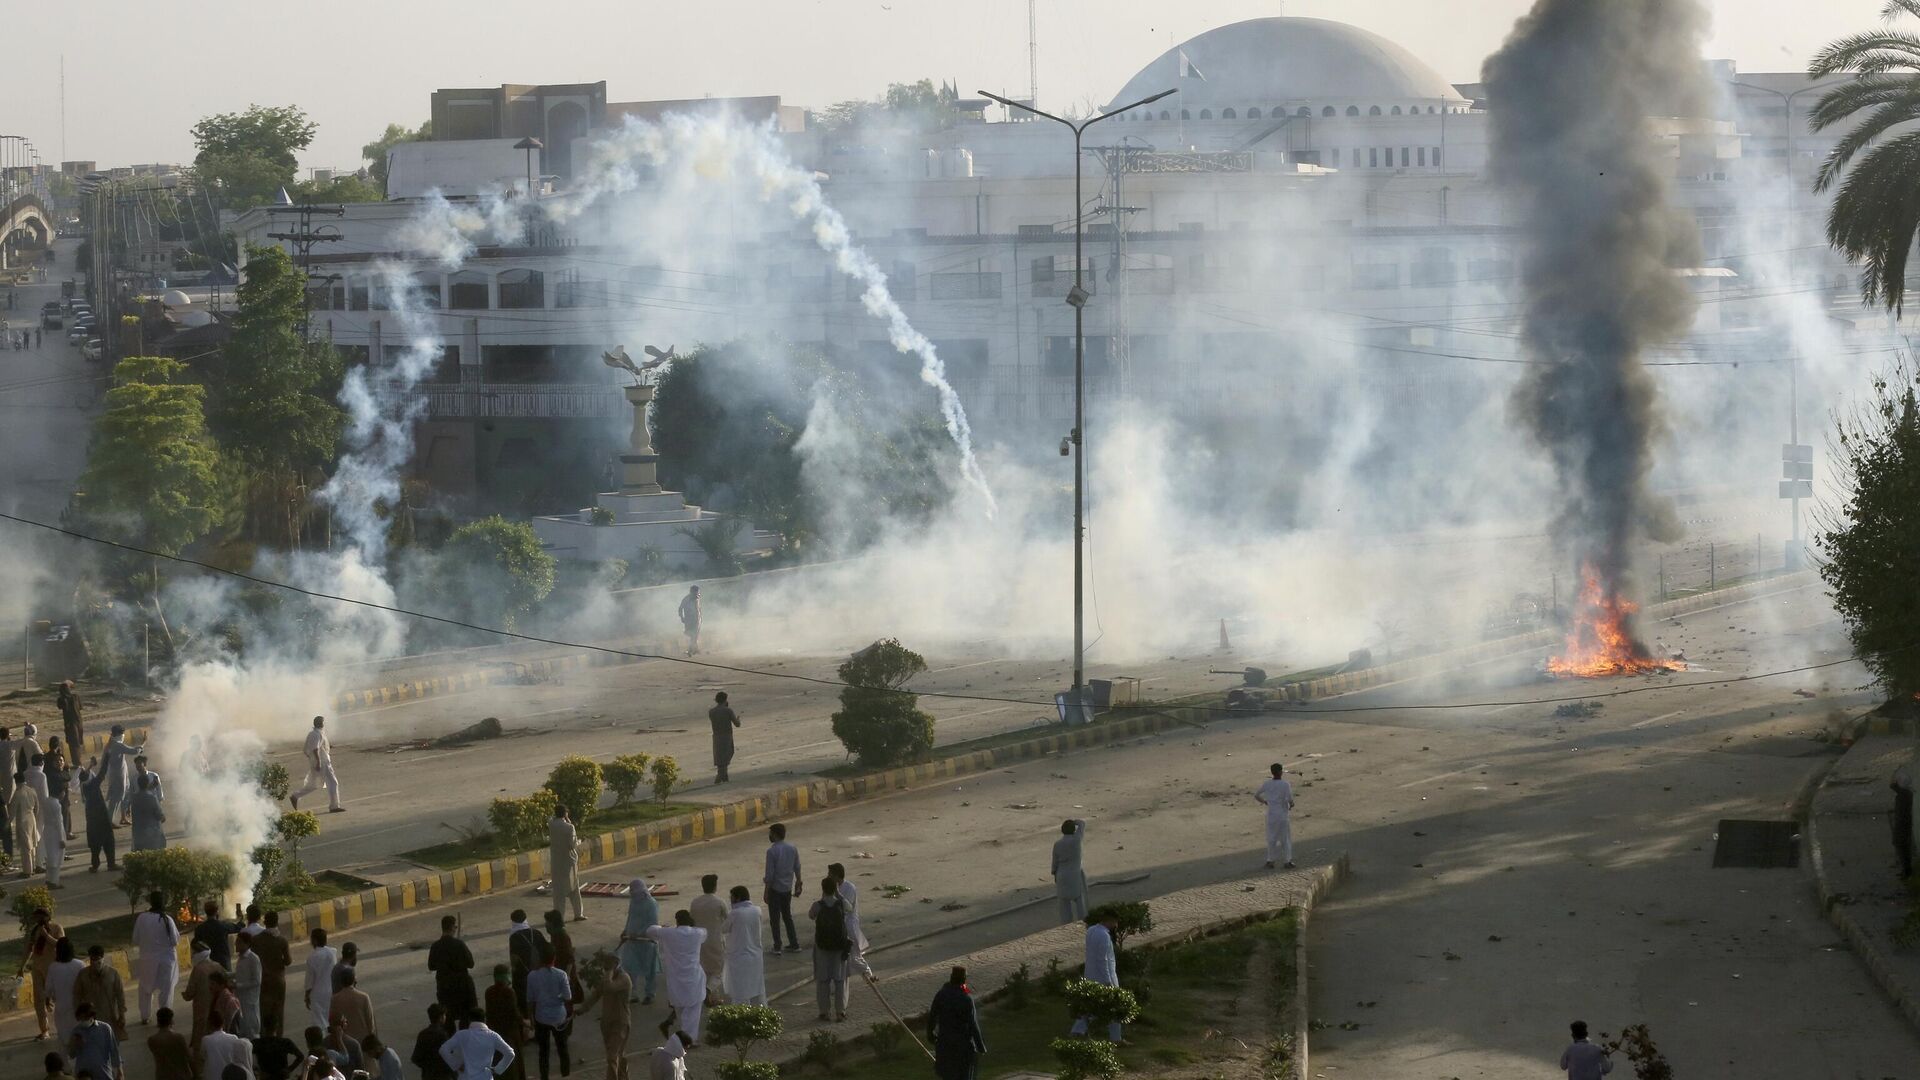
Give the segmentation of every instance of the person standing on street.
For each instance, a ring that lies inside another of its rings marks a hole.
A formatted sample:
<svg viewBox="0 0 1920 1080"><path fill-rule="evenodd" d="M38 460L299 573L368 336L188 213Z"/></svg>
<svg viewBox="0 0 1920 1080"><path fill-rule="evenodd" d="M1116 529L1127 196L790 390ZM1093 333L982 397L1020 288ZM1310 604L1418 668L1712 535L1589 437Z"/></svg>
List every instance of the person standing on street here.
<svg viewBox="0 0 1920 1080"><path fill-rule="evenodd" d="M811 905L808 913L814 927L813 970L819 1021L836 1022L845 1020L849 994L848 979L852 942L848 927L847 911L838 893L835 878L822 878L820 898Z"/></svg>
<svg viewBox="0 0 1920 1080"><path fill-rule="evenodd" d="M786 841L787 829L782 822L770 826L763 881L764 894L775 954L782 951L782 927L784 923L787 945L785 951L798 953L801 949L792 914L792 900L801 879L801 869L798 849Z"/></svg>
<svg viewBox="0 0 1920 1080"><path fill-rule="evenodd" d="M687 641L686 657L692 657L698 653L701 624L700 586L693 585L679 604L678 613Z"/></svg>
<svg viewBox="0 0 1920 1080"><path fill-rule="evenodd" d="M441 936L429 949L428 966L435 978L436 1001L450 1015L464 1016L479 1007L477 989L471 973L475 963L471 950L457 935L458 919L448 914L441 919Z"/></svg>
<svg viewBox="0 0 1920 1080"><path fill-rule="evenodd" d="M84 744L84 729L80 713L79 704L73 681L69 679L62 682L56 697L56 703L62 715L66 743L77 758Z"/></svg>
<svg viewBox="0 0 1920 1080"><path fill-rule="evenodd" d="M233 1033L251 1039L257 1039L263 1034L261 1022L261 992L263 973L261 957L253 948L254 936L243 928L234 938L235 952L233 959L233 991L239 1002L240 1016L239 1023L229 1026Z"/></svg>
<svg viewBox="0 0 1920 1080"><path fill-rule="evenodd" d="M115 1080L122 1075L122 1063L118 1037L112 1026L99 1020L91 1003L83 1001L76 1005L76 1023L68 1038L67 1045L77 1075L83 1071L96 1080Z"/></svg>
<svg viewBox="0 0 1920 1080"><path fill-rule="evenodd" d="M443 1063L461 1080L488 1080L506 1075L514 1066L517 1055L514 1045L490 1028L483 1014L476 1010L467 1015L460 1029L441 1044L438 1053ZM422 1077L429 1075L423 1066Z"/></svg>
<svg viewBox="0 0 1920 1080"><path fill-rule="evenodd" d="M857 887L848 879L845 867L840 863L833 863L828 866L829 877L836 882L836 893L840 898L846 913L848 935L851 943L849 962L851 969L858 972L871 983L874 979L873 972L863 955L870 945L862 929L859 911Z"/></svg>
<svg viewBox="0 0 1920 1080"><path fill-rule="evenodd" d="M86 841L91 857L90 872L99 872L103 853L109 873L117 870L116 851L112 815L105 791L106 776L96 757L79 775L82 798Z"/></svg>
<svg viewBox="0 0 1920 1080"><path fill-rule="evenodd" d="M527 994L538 1054L540 1080L549 1080L549 1064L550 1050L556 1050L563 1078L571 1072L571 1062L568 1042L573 1014L572 988L565 972L554 965L554 952L551 945L543 942L539 947L538 965L527 977Z"/></svg>
<svg viewBox="0 0 1920 1080"><path fill-rule="evenodd" d="M724 979L724 987L727 1001L732 1004L766 1004L763 939L765 920L761 911L751 900L749 889L745 886L733 886L730 891L731 905L724 932L727 952Z"/></svg>
<svg viewBox="0 0 1920 1080"><path fill-rule="evenodd" d="M1117 957L1113 934L1118 929L1118 916L1109 909L1099 920L1088 927L1085 937L1085 955L1083 976L1087 981L1118 988ZM1070 1033L1076 1037L1088 1035L1091 1017L1082 1016L1076 1019ZM1119 1022L1111 1022L1108 1026L1108 1040L1117 1045L1123 1041L1123 1029Z"/></svg>
<svg viewBox="0 0 1920 1080"><path fill-rule="evenodd" d="M975 1003L966 984L967 972L966 967L956 966L951 969L949 981L935 996L927 1014L928 1041L934 1045L934 1069L937 1080L975 1080L978 1059L986 1050Z"/></svg>
<svg viewBox="0 0 1920 1080"><path fill-rule="evenodd" d="M733 729L741 726L741 721L728 702L728 695L724 690L715 694L715 704L709 711L708 715L712 731L712 746L716 775L716 783L725 783L729 781L728 768L734 754Z"/></svg>
<svg viewBox="0 0 1920 1080"><path fill-rule="evenodd" d="M651 1004L655 995L656 980L661 970L658 946L646 933L660 921L658 904L644 879L635 876L630 883L629 906L626 920L616 947L616 953L636 988L630 995L644 993L641 1004Z"/></svg>
<svg viewBox="0 0 1920 1080"><path fill-rule="evenodd" d="M1613 1065L1611 1058L1606 1050L1588 1041L1588 1025L1583 1021L1574 1021L1570 1026L1572 1042L1562 1054L1559 1067L1567 1073L1568 1080L1598 1080L1611 1072Z"/></svg>
<svg viewBox="0 0 1920 1080"><path fill-rule="evenodd" d="M127 743L124 726L116 723L110 730L110 736L100 755L103 769L107 776L107 800L110 808L117 812L120 826L128 825L130 821L132 789L131 781L131 760L139 751Z"/></svg>
<svg viewBox="0 0 1920 1080"><path fill-rule="evenodd" d="M301 789L290 796L290 804L297 810L299 798L318 790L323 782L329 794L329 813L345 812L340 803L338 782L331 759L330 745L324 729L324 716L314 716L311 729L306 739L304 750L308 768L308 773Z"/></svg>
<svg viewBox="0 0 1920 1080"><path fill-rule="evenodd" d="M585 921L585 917L579 870L580 843L568 809L564 804L557 804L549 828L549 856L551 879L551 894L554 912L563 914L570 903L575 921Z"/></svg>
<svg viewBox="0 0 1920 1080"><path fill-rule="evenodd" d="M708 1001L716 1001L722 990L727 951L725 932L729 914L729 903L717 895L718 875L706 874L700 880L702 892L690 902L689 908L695 925L707 933L700 951L700 962L706 977Z"/></svg>
<svg viewBox="0 0 1920 1080"><path fill-rule="evenodd" d="M706 975L701 963L701 953L708 934L696 926L691 911L683 909L675 913L675 926L656 925L645 932L660 948L667 978L667 993L675 1025L698 1040L707 990Z"/></svg>
<svg viewBox="0 0 1920 1080"><path fill-rule="evenodd" d="M157 777L149 773L140 778L140 786L130 801L132 829L131 849L135 851L160 850L166 847L163 824L166 820L155 785Z"/></svg>
<svg viewBox="0 0 1920 1080"><path fill-rule="evenodd" d="M587 1013L598 1004L607 1080L627 1080L626 1051L631 1024L627 1000L633 988L631 979L616 960L608 959L604 965L603 976L598 988L588 995L578 1011Z"/></svg>
<svg viewBox="0 0 1920 1080"><path fill-rule="evenodd" d="M1890 823L1893 843L1900 868L1901 881L1913 876L1913 829L1914 789L1910 762L1896 769L1889 785L1894 794L1894 800Z"/></svg>
<svg viewBox="0 0 1920 1080"><path fill-rule="evenodd" d="M286 973L292 962L290 944L278 931L278 912L268 912L255 920L260 929L253 931L253 948L259 954L261 965L261 981L260 1004L262 1032L270 1036L285 1036Z"/></svg>
<svg viewBox="0 0 1920 1080"><path fill-rule="evenodd" d="M1296 868L1292 858L1292 841L1290 827L1290 812L1294 804L1292 786L1283 776L1283 764L1275 763L1270 766L1271 777L1257 789L1254 798L1265 807L1267 848L1266 869L1273 869L1277 860L1285 870Z"/></svg>
<svg viewBox="0 0 1920 1080"><path fill-rule="evenodd" d="M164 911L164 894L155 891L148 894L149 910L136 917L132 937L138 952L138 965L135 970L142 1025L154 1015L154 1005L165 1007L171 1002L179 972L177 949L179 940L178 928L172 917Z"/></svg>
<svg viewBox="0 0 1920 1080"><path fill-rule="evenodd" d="M417 1034L409 1059L419 1072L421 1080L456 1080L454 1071L441 1056L440 1051L450 1039L453 1033L448 1023L448 1010L439 1002L428 1007L428 1024ZM479 1012L476 1005L461 1013L462 1017Z"/></svg>
<svg viewBox="0 0 1920 1080"><path fill-rule="evenodd" d="M1052 853L1052 875L1055 882L1058 907L1058 921L1062 924L1084 921L1088 910L1086 877L1082 865L1082 858L1086 823L1080 819L1067 819L1061 826L1061 835L1055 842Z"/></svg>
<svg viewBox="0 0 1920 1080"><path fill-rule="evenodd" d="M30 914L30 928L27 934L26 953L22 960L18 974L31 974L30 983L40 1038L46 1038L49 1033L48 1022L53 1000L48 987L49 972L57 954L58 944L66 938L59 924L53 922L49 910L39 907Z"/></svg>
<svg viewBox="0 0 1920 1080"><path fill-rule="evenodd" d="M338 951L328 945L325 929L315 928L310 933L311 952L306 962L306 981L304 989L304 1003L309 1010L313 1026L326 1030L328 1024L333 987L333 969L339 959Z"/></svg>
<svg viewBox="0 0 1920 1080"><path fill-rule="evenodd" d="M104 962L105 950L101 944L89 946L87 966L76 978L74 990L76 1002L91 1006L96 1017L110 1026L118 1037L124 1038L126 1031L126 1000L123 982L117 970Z"/></svg>
<svg viewBox="0 0 1920 1080"><path fill-rule="evenodd" d="M175 1015L171 1007L161 1007L154 1016L158 1028L146 1041L153 1064L153 1080L194 1080L191 1053L186 1039L173 1028ZM143 1005L146 989L142 987Z"/></svg>
<svg viewBox="0 0 1920 1080"><path fill-rule="evenodd" d="M14 789L7 808L12 834L14 852L19 864L22 878L33 876L41 842L41 828L39 812L39 794L27 781L28 774L25 770L14 773Z"/></svg>

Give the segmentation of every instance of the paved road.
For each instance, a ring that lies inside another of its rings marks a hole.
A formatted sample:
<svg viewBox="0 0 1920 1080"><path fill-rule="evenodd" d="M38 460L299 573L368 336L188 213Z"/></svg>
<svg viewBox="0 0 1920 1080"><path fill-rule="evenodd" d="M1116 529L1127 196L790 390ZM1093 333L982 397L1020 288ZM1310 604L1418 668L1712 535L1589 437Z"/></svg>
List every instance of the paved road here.
<svg viewBox="0 0 1920 1080"><path fill-rule="evenodd" d="M53 522L64 509L84 464L89 420L97 411L108 372L104 363L83 361L78 346L67 343L66 330L44 329L40 345L24 350L0 349L0 453L7 462L0 485L0 507ZM72 260L78 241L59 240L55 242L56 262L45 284L17 286L14 309L0 311L12 331L39 328L41 304L60 298L60 279L77 275ZM9 547L21 542L10 533L0 535ZM0 289L0 305L4 305L4 289Z"/></svg>
<svg viewBox="0 0 1920 1080"><path fill-rule="evenodd" d="M1909 1076L1920 1042L1883 1004L1865 974L1814 910L1801 870L1710 870L1714 829L1721 818L1774 818L1830 752L1809 738L1832 708L1861 700L1855 667L1707 689L1671 689L1616 698L1593 718L1554 717L1551 704L1342 712L1242 719L1018 767L795 821L794 831L809 878L837 858L853 869L883 973L953 956L1048 925L1047 849L1060 817L1089 817L1088 871L1096 881L1151 875L1094 897L1151 896L1243 874L1259 863L1259 811L1246 794L1275 757L1299 770L1299 860L1315 863L1349 851L1356 873L1312 925L1314 1014L1336 1026L1315 1036L1315 1073L1383 1078L1550 1075L1566 1021L1580 1015L1604 1029L1646 1020L1681 1075ZM1680 681L1774 670L1835 654L1835 624L1810 589L1791 597L1696 614L1661 631L1701 667ZM352 931L385 1026L410 1037L431 994L422 954L441 909ZM1340 708L1512 700L1561 694L1520 659L1327 703ZM702 871L720 873L723 885L758 881L762 841L743 835L594 872L591 878L617 880L637 871L688 893ZM482 962L502 959L507 910L543 902L528 890L456 905ZM592 901L577 941L589 950L612 942L622 902ZM803 976L800 962L782 959L769 969L775 989ZM795 997L786 1006L789 1024L810 1024L811 1005ZM0 1061L25 1063L36 1046L9 1041ZM658 1022L660 1007L635 1008L636 1031ZM893 987L897 1000L918 1000L927 988ZM601 1075L592 1049L580 1077ZM886 900L887 883L911 890Z"/></svg>

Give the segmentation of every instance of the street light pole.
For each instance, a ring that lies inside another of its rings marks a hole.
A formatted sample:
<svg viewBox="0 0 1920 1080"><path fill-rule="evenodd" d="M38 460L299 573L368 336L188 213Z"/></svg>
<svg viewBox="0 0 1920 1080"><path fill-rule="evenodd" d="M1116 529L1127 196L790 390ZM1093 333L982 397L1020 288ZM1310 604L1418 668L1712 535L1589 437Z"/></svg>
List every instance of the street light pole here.
<svg viewBox="0 0 1920 1080"><path fill-rule="evenodd" d="M1083 256L1082 136L1086 129L1097 122L1172 95L1177 89L1169 89L1144 99L1101 113L1078 124L1026 104L981 90L980 95L999 103L1063 125L1074 134L1074 251L1075 257L1074 284L1066 299L1075 311L1074 398L1074 427L1068 438L1074 449L1074 612L1073 679L1069 707L1075 710L1071 720L1078 720L1084 700L1085 672L1084 627L1085 396L1084 391L1084 308L1089 296L1083 286L1084 261Z"/></svg>
<svg viewBox="0 0 1920 1080"><path fill-rule="evenodd" d="M513 148L526 150L527 173L526 204L526 232L525 241L528 248L534 245L534 186L533 155L534 151L544 149L544 144L539 138L527 136L515 143Z"/></svg>
<svg viewBox="0 0 1920 1080"><path fill-rule="evenodd" d="M1826 88L1820 84L1810 85L1789 93L1737 80L1732 82L1733 86L1771 95L1783 102L1783 128L1785 143L1786 218L1787 256L1790 288L1794 287L1795 268L1794 259L1798 236L1795 208L1797 184L1794 169L1794 126L1791 108L1793 99L1804 93ZM1786 359L1789 384L1789 444L1798 446L1797 356L1790 352ZM1791 516L1791 537L1788 569L1798 568L1803 544L1803 530L1799 494L1790 496Z"/></svg>

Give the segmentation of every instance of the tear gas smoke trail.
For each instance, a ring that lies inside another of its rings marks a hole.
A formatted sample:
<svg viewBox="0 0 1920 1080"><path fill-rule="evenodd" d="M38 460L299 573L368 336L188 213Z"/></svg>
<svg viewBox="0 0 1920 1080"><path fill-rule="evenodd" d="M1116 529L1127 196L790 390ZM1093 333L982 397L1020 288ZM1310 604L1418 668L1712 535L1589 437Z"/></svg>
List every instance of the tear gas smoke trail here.
<svg viewBox="0 0 1920 1080"><path fill-rule="evenodd" d="M675 114L655 124L629 118L627 126L600 139L590 148L590 160L569 206L550 209L555 217L577 214L607 195L629 191L641 181L636 165L658 170L690 169L709 182L734 178L754 181L761 202L784 205L795 219L808 227L816 246L833 257L835 269L864 285L862 301L868 313L885 322L893 348L920 360L919 378L935 391L946 429L959 452L962 473L984 501L989 516L996 510L993 493L976 459L970 422L932 342L915 328L887 288L885 272L853 239L844 217L828 202L815 174L793 163L768 126L753 126L729 115L693 117Z"/></svg>
<svg viewBox="0 0 1920 1080"><path fill-rule="evenodd" d="M1668 199L1668 158L1649 125L1650 116L1697 116L1708 95L1698 49L1707 19L1695 0L1539 0L1484 69L1492 110L1491 170L1515 198L1523 229L1524 347L1538 361L1516 389L1511 407L1550 456L1565 501L1555 520L1555 538L1574 553L1582 577L1597 586L1581 590L1569 652L1580 653L1614 630L1632 658L1646 655L1627 625L1630 543L1639 535L1669 540L1679 533L1670 505L1646 490L1654 440L1662 430L1654 381L1637 359L1645 346L1682 335L1688 328L1696 303L1674 269L1698 264L1695 224Z"/></svg>

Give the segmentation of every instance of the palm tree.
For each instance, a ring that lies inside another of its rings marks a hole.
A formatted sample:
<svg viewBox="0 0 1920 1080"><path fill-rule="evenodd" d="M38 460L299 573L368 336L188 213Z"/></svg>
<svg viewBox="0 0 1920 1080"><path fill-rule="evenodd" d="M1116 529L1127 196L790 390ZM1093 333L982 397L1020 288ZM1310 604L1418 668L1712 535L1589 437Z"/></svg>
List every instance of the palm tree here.
<svg viewBox="0 0 1920 1080"><path fill-rule="evenodd" d="M1828 215L1827 234L1832 244L1862 266L1862 297L1899 313L1904 301L1906 268L1920 223L1920 130L1894 131L1902 125L1920 121L1920 35L1890 26L1847 36L1830 43L1813 60L1808 73L1815 78L1847 74L1855 76L1822 95L1810 117L1811 127L1817 131L1866 113L1836 145L1817 173L1813 190L1824 193L1846 172ZM1890 22L1902 14L1920 19L1920 0L1888 0L1882 16Z"/></svg>

